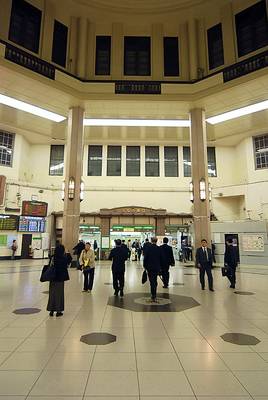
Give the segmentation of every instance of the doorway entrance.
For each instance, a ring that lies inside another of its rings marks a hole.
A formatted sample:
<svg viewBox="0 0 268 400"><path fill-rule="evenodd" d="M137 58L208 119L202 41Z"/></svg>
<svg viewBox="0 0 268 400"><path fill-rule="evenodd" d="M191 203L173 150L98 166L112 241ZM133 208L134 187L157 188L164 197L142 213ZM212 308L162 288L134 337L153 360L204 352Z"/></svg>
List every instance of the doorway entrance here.
<svg viewBox="0 0 268 400"><path fill-rule="evenodd" d="M31 252L32 238L32 234L23 234L22 237L22 241L21 258L23 259L27 259L31 258Z"/></svg>
<svg viewBox="0 0 268 400"><path fill-rule="evenodd" d="M231 240L232 241L236 256L237 262L240 263L240 256L239 245L239 241L238 234L225 234L225 244L227 240Z"/></svg>

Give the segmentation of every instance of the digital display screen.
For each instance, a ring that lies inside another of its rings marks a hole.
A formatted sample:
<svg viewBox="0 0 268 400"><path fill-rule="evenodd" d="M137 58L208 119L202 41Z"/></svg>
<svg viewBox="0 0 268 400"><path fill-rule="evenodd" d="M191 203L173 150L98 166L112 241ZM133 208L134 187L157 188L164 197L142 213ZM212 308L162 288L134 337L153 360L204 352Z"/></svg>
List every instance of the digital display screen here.
<svg viewBox="0 0 268 400"><path fill-rule="evenodd" d="M11 230L17 230L18 226L18 216L14 215L10 215L0 214L0 231Z"/></svg>
<svg viewBox="0 0 268 400"><path fill-rule="evenodd" d="M33 217L25 216L21 216L19 222L19 229L17 229L21 232L45 232L45 226L46 222L45 218L39 217Z"/></svg>
<svg viewBox="0 0 268 400"><path fill-rule="evenodd" d="M25 216L47 217L47 208L48 204L44 202L32 201L23 201L22 204L22 215Z"/></svg>

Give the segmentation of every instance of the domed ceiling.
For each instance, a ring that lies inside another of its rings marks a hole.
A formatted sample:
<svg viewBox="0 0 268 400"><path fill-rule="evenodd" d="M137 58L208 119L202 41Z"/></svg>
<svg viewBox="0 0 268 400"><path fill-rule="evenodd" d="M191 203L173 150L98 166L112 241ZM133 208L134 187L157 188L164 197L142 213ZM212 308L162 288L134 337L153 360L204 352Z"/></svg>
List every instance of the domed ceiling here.
<svg viewBox="0 0 268 400"><path fill-rule="evenodd" d="M96 8L106 9L114 12L121 13L160 13L173 12L180 9L185 8L192 7L206 2L208 0L74 0L78 4L90 6Z"/></svg>

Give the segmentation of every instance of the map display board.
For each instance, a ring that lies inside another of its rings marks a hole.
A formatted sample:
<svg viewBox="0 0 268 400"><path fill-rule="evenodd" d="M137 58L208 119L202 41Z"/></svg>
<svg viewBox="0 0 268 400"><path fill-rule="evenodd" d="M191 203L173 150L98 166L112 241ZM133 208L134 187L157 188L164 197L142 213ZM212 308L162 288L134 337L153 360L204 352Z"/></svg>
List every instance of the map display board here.
<svg viewBox="0 0 268 400"><path fill-rule="evenodd" d="M264 235L262 234L246 234L242 235L242 245L243 251L252 252L264 252Z"/></svg>
<svg viewBox="0 0 268 400"><path fill-rule="evenodd" d="M19 222L19 232L45 232L45 225L46 221L45 218L39 217L33 217L25 216L21 216Z"/></svg>
<svg viewBox="0 0 268 400"><path fill-rule="evenodd" d="M0 214L0 231L13 230L17 230L18 226L18 216L14 215Z"/></svg>
<svg viewBox="0 0 268 400"><path fill-rule="evenodd" d="M48 205L46 202L30 201L23 201L22 204L22 215L25 216L47 217L47 209Z"/></svg>

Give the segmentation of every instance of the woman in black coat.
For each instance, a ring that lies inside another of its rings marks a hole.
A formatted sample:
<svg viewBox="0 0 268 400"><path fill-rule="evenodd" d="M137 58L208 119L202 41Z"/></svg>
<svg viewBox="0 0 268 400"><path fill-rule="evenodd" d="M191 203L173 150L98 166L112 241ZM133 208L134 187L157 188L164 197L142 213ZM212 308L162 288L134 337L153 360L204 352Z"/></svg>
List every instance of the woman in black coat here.
<svg viewBox="0 0 268 400"><path fill-rule="evenodd" d="M48 301L47 310L50 311L49 315L52 316L54 315L54 312L56 312L56 317L62 316L64 309L64 281L69 280L69 276L67 266L68 268L68 262L67 258L65 254L65 249L63 245L58 245L55 249L54 255L51 260L54 266L55 270L55 278L50 282L49 287L49 297Z"/></svg>

